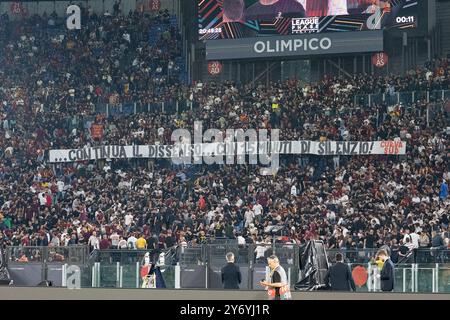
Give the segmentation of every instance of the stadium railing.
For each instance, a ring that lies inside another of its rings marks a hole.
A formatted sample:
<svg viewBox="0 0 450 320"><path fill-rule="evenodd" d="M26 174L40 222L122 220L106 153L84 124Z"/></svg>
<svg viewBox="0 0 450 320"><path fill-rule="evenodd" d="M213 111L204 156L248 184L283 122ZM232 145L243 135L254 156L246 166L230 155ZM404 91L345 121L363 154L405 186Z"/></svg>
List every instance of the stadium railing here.
<svg viewBox="0 0 450 320"><path fill-rule="evenodd" d="M148 103L131 102L127 103L120 103L116 105L112 105L105 103L98 103L94 104L93 112L99 114L104 114L108 117L111 116L126 115L130 115L142 113L161 113L174 114L183 112L192 111L196 104L188 100L169 100L167 101Z"/></svg>
<svg viewBox="0 0 450 320"><path fill-rule="evenodd" d="M107 116L129 115L141 113L162 113L173 114L190 111L194 110L197 106L196 102L185 99L173 99L165 101L149 103L130 102L113 105L101 102L94 104L93 111L95 113L105 114ZM400 104L407 105L417 101L436 102L444 102L450 100L450 90L435 90L431 91L422 91L400 92L396 92L392 95L385 93L361 94L354 95L354 106L370 106L385 104L390 106Z"/></svg>
<svg viewBox="0 0 450 320"><path fill-rule="evenodd" d="M450 90L434 90L432 91L422 91L400 92L396 92L392 95L388 93L359 94L354 95L354 106L368 106L379 105L385 103L388 105L396 105L401 103L405 105L410 104L413 102L421 101L432 102L446 101L450 100Z"/></svg>
<svg viewBox="0 0 450 320"><path fill-rule="evenodd" d="M221 288L220 272L222 267L226 264L225 258L226 252L233 252L242 274L241 289L254 290L262 290L258 282L267 275L267 257L273 254L278 256L288 275L289 282L293 286L297 281L299 273L299 257L301 249L298 245L282 243L268 244L248 244L239 246L235 241L223 241L220 243L199 245L194 247L180 246L164 251L164 264L161 268L167 288L206 288L217 289ZM60 278L56 285L65 285L66 269L72 265L79 266L81 275L81 287L139 288L141 284L140 269L146 252L150 252L151 261L156 262L161 252L157 250L94 250L91 254L85 245L68 247L8 247L6 252L9 266L15 268L15 274L27 273L29 269L17 270L26 265L42 265L42 273L41 277L36 276L33 284L44 280ZM440 250L418 249L415 262L413 257L396 264L396 292L450 292L450 250L444 249ZM327 251L329 263L333 263L335 254L339 252L344 254L345 260L357 277L363 275L364 280L356 291L379 291L379 285L376 275L380 271L374 259L377 249L343 250L332 249ZM61 261L53 259L58 253L65 259ZM24 254L29 262L19 260Z"/></svg>
<svg viewBox="0 0 450 320"><path fill-rule="evenodd" d="M50 246L8 246L6 249L6 256L8 263L22 262L45 263L70 263L85 264L87 260L89 252L87 246L79 245L72 245L68 246L60 246L56 247Z"/></svg>

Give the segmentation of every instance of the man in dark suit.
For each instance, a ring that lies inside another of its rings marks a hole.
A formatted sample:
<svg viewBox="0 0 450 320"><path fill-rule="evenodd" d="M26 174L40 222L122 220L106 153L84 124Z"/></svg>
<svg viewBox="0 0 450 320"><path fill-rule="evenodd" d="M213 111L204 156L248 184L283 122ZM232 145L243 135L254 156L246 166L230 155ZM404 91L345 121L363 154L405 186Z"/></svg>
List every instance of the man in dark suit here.
<svg viewBox="0 0 450 320"><path fill-rule="evenodd" d="M355 285L349 266L343 263L343 255L340 253L336 253L336 264L330 267L327 272L325 276L325 284L334 291L355 291L356 289Z"/></svg>
<svg viewBox="0 0 450 320"><path fill-rule="evenodd" d="M227 265L222 268L221 272L222 282L225 290L226 289L239 289L239 283L240 285L242 279L241 274L239 267L234 264L235 258L233 253L231 252L230 252L226 254Z"/></svg>
<svg viewBox="0 0 450 320"><path fill-rule="evenodd" d="M392 261L388 255L386 250L382 249L377 252L377 255L384 263L383 267L380 274L376 276L379 277L381 281L381 289L382 291L387 292L393 291L395 283L394 282L395 277L394 276L394 265Z"/></svg>

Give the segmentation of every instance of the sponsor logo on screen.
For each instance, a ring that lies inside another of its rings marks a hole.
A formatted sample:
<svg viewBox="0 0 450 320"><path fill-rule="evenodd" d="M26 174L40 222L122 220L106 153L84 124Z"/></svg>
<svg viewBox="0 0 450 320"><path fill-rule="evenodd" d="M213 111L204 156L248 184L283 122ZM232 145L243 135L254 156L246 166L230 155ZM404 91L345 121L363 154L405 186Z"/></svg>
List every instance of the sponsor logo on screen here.
<svg viewBox="0 0 450 320"><path fill-rule="evenodd" d="M292 29L291 27L292 34L314 33L320 32L319 31L319 17L313 17L309 18L298 18L292 19Z"/></svg>

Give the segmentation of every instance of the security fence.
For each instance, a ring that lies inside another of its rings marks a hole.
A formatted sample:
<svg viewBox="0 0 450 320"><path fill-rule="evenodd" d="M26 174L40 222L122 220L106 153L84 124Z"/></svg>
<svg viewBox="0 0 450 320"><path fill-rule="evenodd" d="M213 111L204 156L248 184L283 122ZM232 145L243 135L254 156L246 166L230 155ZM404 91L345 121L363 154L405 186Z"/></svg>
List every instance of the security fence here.
<svg viewBox="0 0 450 320"><path fill-rule="evenodd" d="M420 101L433 102L446 101L450 100L450 90L434 90L432 91L422 91L400 92L394 92L393 94L385 93L361 94L354 96L354 105L367 106L379 105L383 104L392 105L396 105L401 103L405 105L410 104L414 102Z"/></svg>
<svg viewBox="0 0 450 320"><path fill-rule="evenodd" d="M77 266L80 271L80 287L140 288L142 284L140 273L145 253L150 252L150 260L154 263L159 261L164 279L167 288L179 288L218 289L222 288L221 277L221 269L226 263L225 254L232 251L235 256L235 263L239 266L242 276L241 289L252 290L264 290L258 283L268 276L267 258L271 255L277 255L288 276L289 282L293 288L299 277L300 269L299 263L302 247L292 244L248 244L239 246L234 241L225 241L221 243L208 244L191 247L179 246L163 252L156 250L96 250L89 254L87 247L7 247L8 268L15 285L34 286L44 280L51 280L54 286L66 286L71 266ZM416 255L411 255L405 259L396 260L395 292L450 292L450 250L442 248L438 249L418 249ZM381 269L374 260L377 249L362 249L358 250L327 250L328 263L334 263L335 254L339 252L343 254L346 263L351 267L359 292L372 292L381 290L378 275ZM54 259L55 254L60 254L65 258L59 261Z"/></svg>
<svg viewBox="0 0 450 320"><path fill-rule="evenodd" d="M106 103L98 103L94 104L93 112L97 113L104 114L108 117L110 116L129 115L144 113L155 113L159 114L163 113L172 114L186 112L191 111L197 107L197 103L192 101L183 99L179 100L172 99L166 101L147 103L136 103L132 102L126 103L120 103L115 105L111 105Z"/></svg>

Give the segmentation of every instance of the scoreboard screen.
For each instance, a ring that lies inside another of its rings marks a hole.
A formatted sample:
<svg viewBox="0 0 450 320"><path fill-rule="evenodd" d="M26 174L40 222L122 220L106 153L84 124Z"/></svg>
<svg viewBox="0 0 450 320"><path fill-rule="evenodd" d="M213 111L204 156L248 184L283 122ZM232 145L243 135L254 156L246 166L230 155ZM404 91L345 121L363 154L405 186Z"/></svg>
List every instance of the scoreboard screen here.
<svg viewBox="0 0 450 320"><path fill-rule="evenodd" d="M377 0L198 0L198 31L200 40L227 39L315 33L375 30L397 28L401 29L414 28L418 26L418 0L389 0L385 1Z"/></svg>

